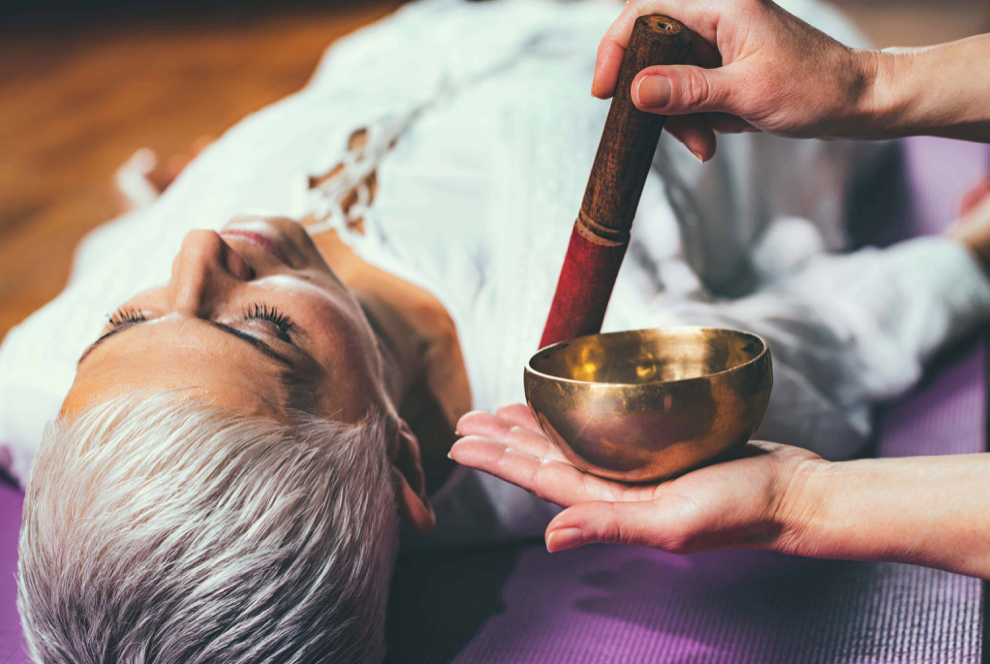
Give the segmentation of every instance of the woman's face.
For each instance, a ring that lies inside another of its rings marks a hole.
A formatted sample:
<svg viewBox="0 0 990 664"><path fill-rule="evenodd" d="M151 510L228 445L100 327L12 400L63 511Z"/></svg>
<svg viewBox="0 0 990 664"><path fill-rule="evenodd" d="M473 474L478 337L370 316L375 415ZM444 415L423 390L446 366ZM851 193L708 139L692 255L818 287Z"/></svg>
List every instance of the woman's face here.
<svg viewBox="0 0 990 664"><path fill-rule="evenodd" d="M253 415L284 419L292 406L351 423L360 420L372 404L389 410L376 340L358 302L332 271L300 224L285 218L236 217L220 232L190 231L174 261L170 282L133 297L113 315L101 336L82 356L74 383L62 408L67 416L118 395L140 390L186 389L220 407L232 408Z"/></svg>

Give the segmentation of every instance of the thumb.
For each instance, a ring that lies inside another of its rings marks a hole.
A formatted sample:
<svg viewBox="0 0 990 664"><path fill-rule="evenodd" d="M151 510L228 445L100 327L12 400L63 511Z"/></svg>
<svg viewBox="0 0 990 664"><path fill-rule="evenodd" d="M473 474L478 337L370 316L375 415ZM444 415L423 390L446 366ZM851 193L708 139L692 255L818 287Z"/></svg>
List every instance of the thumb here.
<svg viewBox="0 0 990 664"><path fill-rule="evenodd" d="M681 525L684 521L655 501L639 501L617 502L595 501L577 504L563 511L552 520L546 531L546 543L548 551L552 553L592 543L619 543L646 546L671 551L679 551L687 542L688 534Z"/></svg>
<svg viewBox="0 0 990 664"><path fill-rule="evenodd" d="M634 104L643 111L668 115L680 115L705 112L735 113L732 107L733 74L728 67L709 69L688 65L650 67L643 70L632 80L631 93Z"/></svg>

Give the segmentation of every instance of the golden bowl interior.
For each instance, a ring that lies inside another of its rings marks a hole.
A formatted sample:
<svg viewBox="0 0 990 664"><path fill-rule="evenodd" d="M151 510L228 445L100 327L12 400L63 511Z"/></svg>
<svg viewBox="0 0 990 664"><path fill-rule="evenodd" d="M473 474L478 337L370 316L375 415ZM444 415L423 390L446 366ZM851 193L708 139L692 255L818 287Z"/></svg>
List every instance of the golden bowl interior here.
<svg viewBox="0 0 990 664"><path fill-rule="evenodd" d="M772 385L772 369L768 346L759 336L735 330L691 327L633 331L585 336L545 348L532 357L525 373L527 399L547 435L575 465L595 474L626 481L648 481L683 472L747 441L763 418Z"/></svg>
<svg viewBox="0 0 990 664"><path fill-rule="evenodd" d="M708 376L730 370L757 359L767 348L761 337L737 331L715 328L671 328L590 335L551 346L535 354L529 364L531 370L555 378L586 383L613 384L634 384L677 381Z"/></svg>

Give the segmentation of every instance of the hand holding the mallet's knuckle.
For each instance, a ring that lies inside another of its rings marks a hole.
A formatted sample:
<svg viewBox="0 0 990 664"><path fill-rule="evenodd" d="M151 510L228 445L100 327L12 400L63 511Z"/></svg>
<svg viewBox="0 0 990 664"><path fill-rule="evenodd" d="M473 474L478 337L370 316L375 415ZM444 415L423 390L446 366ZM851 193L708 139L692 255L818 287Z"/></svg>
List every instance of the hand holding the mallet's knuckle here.
<svg viewBox="0 0 990 664"><path fill-rule="evenodd" d="M600 43L592 93L603 98L613 94L622 57L637 15L668 14L685 24L694 34L687 65L651 67L642 71L632 82L632 99L641 110L669 115L665 129L681 141L703 162L715 154L716 134L758 130L790 137L868 137L886 124L876 117L889 106L877 84L881 56L879 52L852 50L767 0L702 0L686 3L675 0L639 0L629 3Z"/></svg>

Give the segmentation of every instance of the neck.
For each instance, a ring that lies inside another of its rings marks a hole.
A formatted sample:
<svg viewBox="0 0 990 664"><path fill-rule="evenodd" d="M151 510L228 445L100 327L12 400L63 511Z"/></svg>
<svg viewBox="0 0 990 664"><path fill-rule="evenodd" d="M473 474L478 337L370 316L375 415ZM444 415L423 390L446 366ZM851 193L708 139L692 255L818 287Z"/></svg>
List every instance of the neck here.
<svg viewBox="0 0 990 664"><path fill-rule="evenodd" d="M429 388L423 360L429 356L429 340L422 337L410 319L403 315L402 309L374 294L355 291L377 336L382 362L383 380L399 415L416 435L419 442L421 460L426 479L426 492L431 493L440 487L455 466L447 455L457 435L445 411Z"/></svg>

